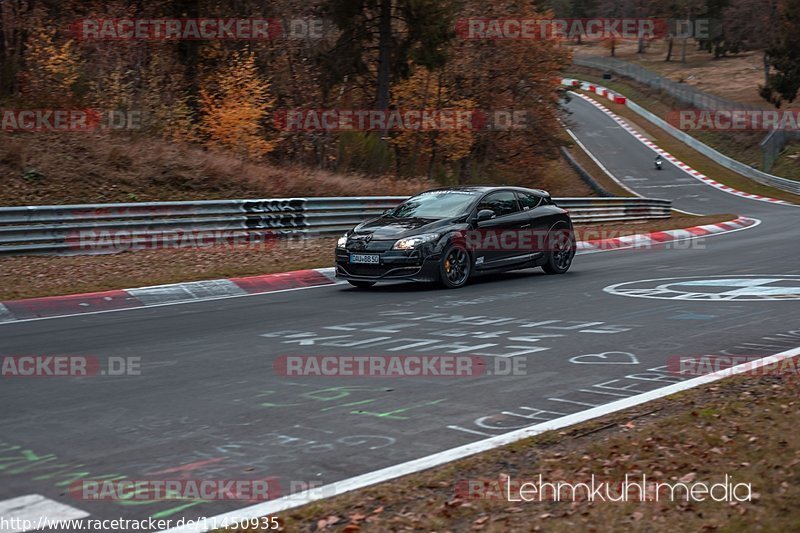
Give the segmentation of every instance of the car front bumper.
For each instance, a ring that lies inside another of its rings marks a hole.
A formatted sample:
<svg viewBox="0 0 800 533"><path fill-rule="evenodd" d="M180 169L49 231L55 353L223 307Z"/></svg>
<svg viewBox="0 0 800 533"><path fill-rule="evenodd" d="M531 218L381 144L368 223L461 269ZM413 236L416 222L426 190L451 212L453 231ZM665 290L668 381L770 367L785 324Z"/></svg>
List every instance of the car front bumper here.
<svg viewBox="0 0 800 533"><path fill-rule="evenodd" d="M380 253L380 264L354 264L349 261L351 253L362 254L369 254L374 252L364 251L349 251L336 249L336 278L340 279L358 281L393 281L400 280L422 282L435 282L439 280L439 256L435 254L424 258L418 250L409 254L392 251Z"/></svg>

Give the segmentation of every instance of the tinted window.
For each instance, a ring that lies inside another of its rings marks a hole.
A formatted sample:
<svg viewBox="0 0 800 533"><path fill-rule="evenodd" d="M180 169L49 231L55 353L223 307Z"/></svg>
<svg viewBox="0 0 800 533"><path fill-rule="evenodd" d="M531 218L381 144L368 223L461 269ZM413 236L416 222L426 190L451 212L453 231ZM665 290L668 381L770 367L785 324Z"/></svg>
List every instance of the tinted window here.
<svg viewBox="0 0 800 533"><path fill-rule="evenodd" d="M465 191L431 191L413 197L389 212L386 216L396 218L429 218L436 219L453 217L466 212L468 208L476 198L477 193Z"/></svg>
<svg viewBox="0 0 800 533"><path fill-rule="evenodd" d="M535 195L523 193L519 193L519 199L523 210L529 210L533 209L538 206L541 202L541 197Z"/></svg>
<svg viewBox="0 0 800 533"><path fill-rule="evenodd" d="M491 209L498 217L514 213L519 211L519 209L515 193L511 191L502 191L490 194L481 201L478 206L478 211L485 209Z"/></svg>

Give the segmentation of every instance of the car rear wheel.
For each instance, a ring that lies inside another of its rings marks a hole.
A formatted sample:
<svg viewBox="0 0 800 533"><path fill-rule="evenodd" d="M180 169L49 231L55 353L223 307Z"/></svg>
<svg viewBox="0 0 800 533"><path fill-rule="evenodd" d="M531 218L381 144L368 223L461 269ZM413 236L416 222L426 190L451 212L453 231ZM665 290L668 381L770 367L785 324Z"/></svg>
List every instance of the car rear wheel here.
<svg viewBox="0 0 800 533"><path fill-rule="evenodd" d="M548 236L548 260L542 267L545 272L549 274L561 274L566 273L569 269L575 254L575 245L574 238L571 231L561 228L550 232Z"/></svg>
<svg viewBox="0 0 800 533"><path fill-rule="evenodd" d="M348 280L348 283L358 288L369 288L375 285L375 282L368 281L364 281Z"/></svg>
<svg viewBox="0 0 800 533"><path fill-rule="evenodd" d="M447 288L458 288L464 285L468 280L472 270L471 258L466 249L460 245L452 244L446 248L442 255L440 266L440 279L443 286Z"/></svg>

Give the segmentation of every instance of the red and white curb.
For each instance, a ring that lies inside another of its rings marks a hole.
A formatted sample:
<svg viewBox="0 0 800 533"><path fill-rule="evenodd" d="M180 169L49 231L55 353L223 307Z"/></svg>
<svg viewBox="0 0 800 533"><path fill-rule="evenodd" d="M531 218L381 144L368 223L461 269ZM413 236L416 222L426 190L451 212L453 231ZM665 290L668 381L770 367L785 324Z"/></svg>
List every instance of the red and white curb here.
<svg viewBox="0 0 800 533"><path fill-rule="evenodd" d="M573 88L579 88L582 90L594 93L600 96L606 97L610 101L617 104L627 105L627 97L614 92L607 88L602 86L569 78L565 78L561 80L561 84Z"/></svg>
<svg viewBox="0 0 800 533"><path fill-rule="evenodd" d="M336 284L335 268L322 268L248 277L202 281L61 296L4 301L0 302L0 324L28 320L33 320L186 303L248 296L280 291L309 288ZM744 217L740 217L732 221L689 228L632 235L609 239L582 241L575 243L580 254L602 251L663 245L667 243L738 231L757 226L761 220Z"/></svg>
<svg viewBox="0 0 800 533"><path fill-rule="evenodd" d="M582 251L595 251L639 247L655 247L673 242L732 232L754 227L760 224L761 220L745 217L740 217L736 219L716 224L697 226L688 228L632 235L615 238L581 241L577 243L577 250Z"/></svg>
<svg viewBox="0 0 800 533"><path fill-rule="evenodd" d="M244 296L335 284L333 267L256 276L192 282L82 294L6 301L0 302L0 323L111 311Z"/></svg>
<svg viewBox="0 0 800 533"><path fill-rule="evenodd" d="M795 206L790 202L741 191L712 179L679 160L671 154L657 146L615 113L601 103L583 94L575 93L579 97L595 106L611 118L638 140L694 178L719 190L741 197L769 203ZM602 95L613 94L601 86L570 79L564 79L561 84ZM608 99L623 105L627 105L627 99L623 97L619 99Z"/></svg>
<svg viewBox="0 0 800 533"><path fill-rule="evenodd" d="M48 530L63 522L71 521L87 517L89 513L44 497L38 494L32 494L0 501L0 516L6 521L5 525L0 526L0 533L21 533L27 531L39 530L43 529Z"/></svg>

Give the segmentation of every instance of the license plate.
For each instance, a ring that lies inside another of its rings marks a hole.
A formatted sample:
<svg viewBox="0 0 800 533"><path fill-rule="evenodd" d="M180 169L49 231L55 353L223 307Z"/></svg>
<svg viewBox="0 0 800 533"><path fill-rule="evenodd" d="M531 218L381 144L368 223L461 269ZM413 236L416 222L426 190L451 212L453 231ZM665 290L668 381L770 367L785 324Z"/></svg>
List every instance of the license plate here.
<svg viewBox="0 0 800 533"><path fill-rule="evenodd" d="M350 254L350 263L359 264L380 264L379 255L372 255Z"/></svg>

